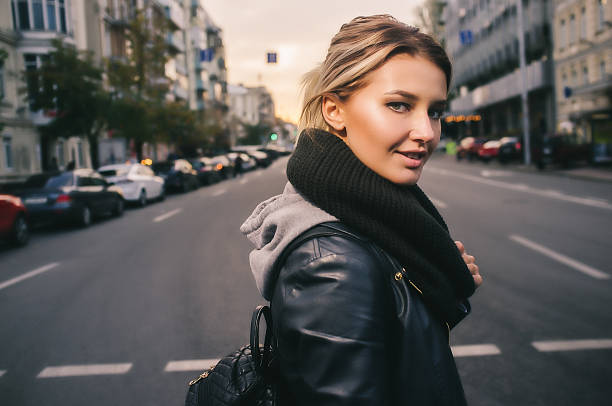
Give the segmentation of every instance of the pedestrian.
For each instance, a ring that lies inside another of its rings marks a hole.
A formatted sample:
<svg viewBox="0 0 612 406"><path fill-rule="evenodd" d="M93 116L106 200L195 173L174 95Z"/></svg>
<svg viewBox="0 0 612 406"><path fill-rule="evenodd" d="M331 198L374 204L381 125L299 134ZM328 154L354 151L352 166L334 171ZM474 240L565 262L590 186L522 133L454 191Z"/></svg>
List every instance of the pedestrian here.
<svg viewBox="0 0 612 406"><path fill-rule="evenodd" d="M234 161L234 177L243 175L242 174L243 168L243 161L240 154L237 154L236 158Z"/></svg>
<svg viewBox="0 0 612 406"><path fill-rule="evenodd" d="M304 77L304 100L300 123L301 134L286 169L288 181L282 194L261 202L240 229L256 245L249 258L257 286L265 299L270 300L284 405L466 405L466 400L449 344L450 330L471 311L468 300L482 280L473 256L466 254L462 244L452 240L444 220L417 183L426 162L438 144L451 75L451 64L443 48L426 34L387 15L358 17L343 26L332 40L324 62ZM288 244L314 227L329 230L295 246L277 273L273 272L275 262Z"/></svg>

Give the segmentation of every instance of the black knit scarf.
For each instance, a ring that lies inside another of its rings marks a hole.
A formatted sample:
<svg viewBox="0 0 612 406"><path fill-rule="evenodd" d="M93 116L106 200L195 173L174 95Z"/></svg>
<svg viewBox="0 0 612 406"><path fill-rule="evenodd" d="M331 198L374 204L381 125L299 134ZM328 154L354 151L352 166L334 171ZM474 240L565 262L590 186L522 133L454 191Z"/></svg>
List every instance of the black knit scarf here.
<svg viewBox="0 0 612 406"><path fill-rule="evenodd" d="M287 175L290 182L307 200L336 217L350 227L367 236L397 259L406 270L410 279L422 292L424 302L435 315L452 326L459 320L458 301L469 297L475 290L473 279L451 237L444 220L424 193L417 185L407 186L396 185L377 174L363 164L343 141L333 134L320 130L309 130L301 135L294 152L287 165Z"/></svg>

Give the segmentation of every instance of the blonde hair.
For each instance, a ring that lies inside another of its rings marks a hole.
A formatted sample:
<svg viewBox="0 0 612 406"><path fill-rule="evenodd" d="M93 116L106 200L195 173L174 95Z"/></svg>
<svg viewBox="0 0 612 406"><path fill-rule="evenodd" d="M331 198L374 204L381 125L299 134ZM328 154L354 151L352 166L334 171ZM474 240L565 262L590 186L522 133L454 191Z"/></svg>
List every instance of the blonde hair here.
<svg viewBox="0 0 612 406"><path fill-rule="evenodd" d="M444 49L430 36L421 32L415 27L404 24L389 15L375 15L366 17L357 17L342 26L340 30L332 39L325 60L318 66L304 75L302 82L302 90L304 94L302 110L298 125L300 131L311 128L330 130L322 114L322 102L323 96L332 94L344 101L350 94L366 85L367 74L377 69L393 56L404 53L414 56L422 56L435 64L445 73L448 91L452 70L450 61Z"/></svg>

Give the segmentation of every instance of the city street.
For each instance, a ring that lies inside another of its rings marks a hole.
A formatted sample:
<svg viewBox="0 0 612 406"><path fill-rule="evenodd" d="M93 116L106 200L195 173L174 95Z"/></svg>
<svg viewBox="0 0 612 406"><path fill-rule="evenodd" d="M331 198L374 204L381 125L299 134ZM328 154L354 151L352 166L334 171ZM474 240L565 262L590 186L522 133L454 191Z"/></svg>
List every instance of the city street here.
<svg viewBox="0 0 612 406"><path fill-rule="evenodd" d="M186 194L168 196L165 201L126 211L123 217L102 220L86 229L66 228L36 232L27 246L20 249L0 247L0 405L183 405L188 381L226 354L247 342L252 309L262 302L247 264L250 244L238 228L259 202L281 192L286 181L285 168L287 158L280 158L269 167ZM612 394L612 213L612 184L516 170L510 167L456 161L451 156L436 155L425 168L420 184L445 217L454 239L463 241L468 252L475 256L485 282L472 299L472 314L451 332L451 344L470 405L609 405Z"/></svg>

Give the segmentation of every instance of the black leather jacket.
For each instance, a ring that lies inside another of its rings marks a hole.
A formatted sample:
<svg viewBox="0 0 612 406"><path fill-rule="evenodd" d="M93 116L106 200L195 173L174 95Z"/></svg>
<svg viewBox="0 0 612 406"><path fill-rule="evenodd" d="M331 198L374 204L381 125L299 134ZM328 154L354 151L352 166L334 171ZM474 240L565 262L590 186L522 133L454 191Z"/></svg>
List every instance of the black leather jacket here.
<svg viewBox="0 0 612 406"><path fill-rule="evenodd" d="M281 404L322 406L327 405L466 405L464 393L449 345L449 326L433 318L421 299L418 288L410 282L404 269L392 258L368 239L353 232L341 223L326 223L317 227L331 231L301 243L291 252L279 273L271 305L281 375L291 395ZM466 315L470 310L466 301L462 306Z"/></svg>

